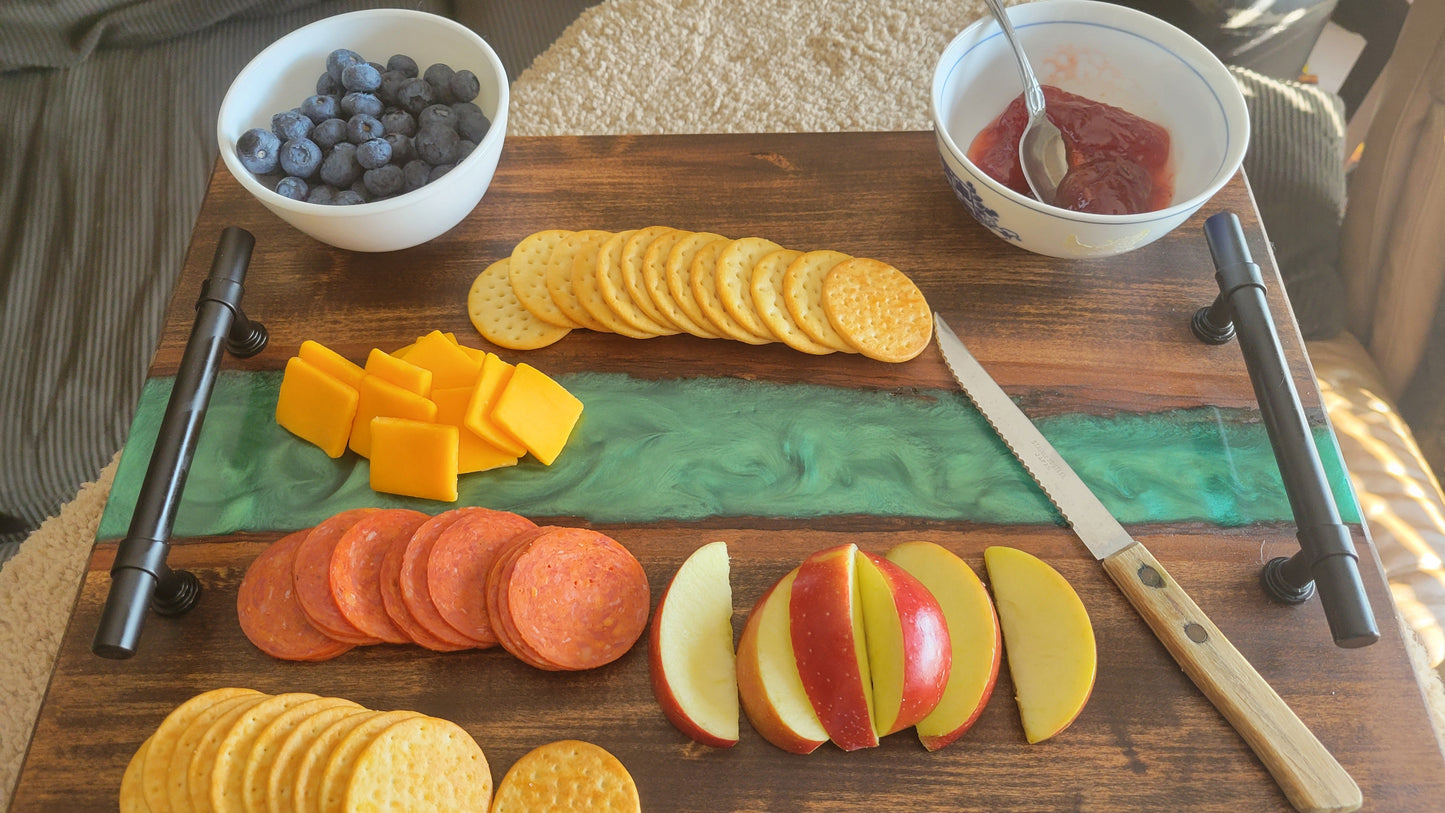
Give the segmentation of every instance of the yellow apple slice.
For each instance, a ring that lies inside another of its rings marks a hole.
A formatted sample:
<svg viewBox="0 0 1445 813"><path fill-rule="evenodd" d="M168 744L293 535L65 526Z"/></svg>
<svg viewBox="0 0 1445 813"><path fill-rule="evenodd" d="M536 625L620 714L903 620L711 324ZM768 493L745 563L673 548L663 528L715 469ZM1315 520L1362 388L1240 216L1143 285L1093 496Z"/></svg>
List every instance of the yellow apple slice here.
<svg viewBox="0 0 1445 813"><path fill-rule="evenodd" d="M1001 624L1009 669L1026 738L1031 743L1038 743L1057 735L1077 719L1091 693L1098 666L1094 633L1086 609L1071 585L1051 566L1026 552L1006 547L989 547L983 553Z"/></svg>
<svg viewBox="0 0 1445 813"><path fill-rule="evenodd" d="M669 721L692 740L715 748L735 746L739 735L738 673L735 662L731 616L733 611L728 550L724 541L716 541L699 547L683 562L660 600L650 632L649 661L651 682L655 695Z"/></svg>
<svg viewBox="0 0 1445 813"><path fill-rule="evenodd" d="M856 545L850 543L823 550L808 557L798 568L790 601L791 637L798 671L810 702L830 739L846 752L879 745L873 722L873 699L861 600L856 575Z"/></svg>
<svg viewBox="0 0 1445 813"><path fill-rule="evenodd" d="M827 741L828 736L812 707L797 668L790 631L790 607L793 584L798 572L796 567L765 593L751 612L740 637L737 658L737 681L743 709L755 730L767 741L789 753L804 754L810 753Z"/></svg>
<svg viewBox="0 0 1445 813"><path fill-rule="evenodd" d="M943 695L949 677L952 655L948 627L938 601L922 583L899 566L875 554L858 551L856 555L856 571L864 623L873 701L874 727L877 736L883 737L913 725L934 710Z"/></svg>
<svg viewBox="0 0 1445 813"><path fill-rule="evenodd" d="M977 721L992 694L1001 662L1002 644L999 623L986 588L971 567L954 553L932 542L914 541L900 544L888 551L886 558L917 578L939 602L949 630L952 657L948 683L935 709L916 724L915 728L920 741L927 750L937 750L957 740Z"/></svg>

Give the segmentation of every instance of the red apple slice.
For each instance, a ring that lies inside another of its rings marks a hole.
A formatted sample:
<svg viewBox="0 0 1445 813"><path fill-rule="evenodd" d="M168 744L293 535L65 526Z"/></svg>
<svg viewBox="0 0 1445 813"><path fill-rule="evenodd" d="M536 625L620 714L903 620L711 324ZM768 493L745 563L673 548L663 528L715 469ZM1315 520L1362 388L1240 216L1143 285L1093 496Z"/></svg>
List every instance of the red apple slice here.
<svg viewBox="0 0 1445 813"><path fill-rule="evenodd" d="M1091 693L1097 669L1095 636L1086 609L1074 589L1056 570L1038 558L1017 549L1002 547L987 547L984 556L999 615L1007 657L1021 719L1028 743L1036 743L1049 739L1067 728L1083 709Z"/></svg>
<svg viewBox="0 0 1445 813"><path fill-rule="evenodd" d="M667 719L688 737L707 746L723 748L735 745L739 735L738 674L734 658L732 624L732 593L729 578L729 560L726 542L716 541L699 547L682 563L659 602L650 632L649 659L651 685Z"/></svg>
<svg viewBox="0 0 1445 813"><path fill-rule="evenodd" d="M829 739L810 703L796 665L790 631L790 599L798 569L794 569L767 591L755 606L746 623L740 639L737 657L737 680L743 708L754 729L767 741L787 752L799 754L811 753Z"/></svg>
<svg viewBox="0 0 1445 813"><path fill-rule="evenodd" d="M930 751L942 748L966 733L978 719L992 694L1001 663L1002 643L999 623L986 588L971 567L954 553L932 542L916 541L897 545L887 553L887 559L911 574L938 600L948 627L951 649L951 669L947 685L935 709L915 725L920 742Z"/></svg>
<svg viewBox="0 0 1445 813"><path fill-rule="evenodd" d="M879 745L873 723L872 695L861 600L856 579L856 545L848 544L816 552L799 566L790 598L791 638L799 675L812 706L830 739L846 752Z"/></svg>
<svg viewBox="0 0 1445 813"><path fill-rule="evenodd" d="M952 656L948 627L938 601L922 583L896 564L875 554L858 551L856 567L871 679L875 732L880 738L913 725L933 711L940 701L948 681Z"/></svg>

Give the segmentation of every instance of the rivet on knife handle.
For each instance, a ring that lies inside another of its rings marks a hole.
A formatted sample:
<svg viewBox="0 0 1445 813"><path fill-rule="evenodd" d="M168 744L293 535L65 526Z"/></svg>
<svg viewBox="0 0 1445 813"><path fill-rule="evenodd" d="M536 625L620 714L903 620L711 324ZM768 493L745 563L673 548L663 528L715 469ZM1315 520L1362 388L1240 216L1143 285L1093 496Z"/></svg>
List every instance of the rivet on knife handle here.
<svg viewBox="0 0 1445 813"><path fill-rule="evenodd" d="M935 314L936 333L944 359L960 386L1061 513L1186 673L1246 741L1278 783L1292 805L1300 811L1355 811L1363 804L1359 788L1318 739L1141 544L1132 539L1032 423L982 367L943 320Z"/></svg>

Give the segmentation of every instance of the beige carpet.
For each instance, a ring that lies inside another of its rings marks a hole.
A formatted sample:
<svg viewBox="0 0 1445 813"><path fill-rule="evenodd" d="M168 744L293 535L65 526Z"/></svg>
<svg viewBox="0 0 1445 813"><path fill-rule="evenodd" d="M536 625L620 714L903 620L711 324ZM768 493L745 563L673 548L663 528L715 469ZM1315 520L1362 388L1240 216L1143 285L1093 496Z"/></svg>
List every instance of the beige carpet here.
<svg viewBox="0 0 1445 813"><path fill-rule="evenodd" d="M935 59L953 35L986 12L981 0L850 0L825 4L779 0L610 0L586 12L514 82L509 135L929 130L927 92ZM0 574L0 756L0 808L7 805L114 473L114 462L73 502L32 536ZM1445 708L1445 692L1415 645L1427 692L1437 709ZM1437 730L1445 730L1445 716L1437 712Z"/></svg>

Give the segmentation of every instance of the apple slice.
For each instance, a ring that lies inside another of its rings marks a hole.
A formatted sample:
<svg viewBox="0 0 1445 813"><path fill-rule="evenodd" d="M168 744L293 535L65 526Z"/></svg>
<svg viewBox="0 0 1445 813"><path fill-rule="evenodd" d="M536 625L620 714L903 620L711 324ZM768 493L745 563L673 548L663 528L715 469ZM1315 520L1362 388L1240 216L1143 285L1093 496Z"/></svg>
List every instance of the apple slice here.
<svg viewBox="0 0 1445 813"><path fill-rule="evenodd" d="M737 658L737 684L743 708L754 728L764 739L787 752L799 754L811 753L829 739L810 703L796 665L790 631L790 600L798 569L794 569L769 589L757 603L745 624L739 643Z"/></svg>
<svg viewBox="0 0 1445 813"><path fill-rule="evenodd" d="M879 745L873 723L873 700L861 601L856 575L856 545L850 543L814 553L799 566L790 598L790 633L799 675L812 706L830 739L846 752Z"/></svg>
<svg viewBox="0 0 1445 813"><path fill-rule="evenodd" d="M735 745L739 737L738 673L735 665L731 616L733 612L728 550L724 541L717 541L699 547L683 562L660 600L650 632L649 668L653 691L668 720L688 737L702 744L720 748Z"/></svg>
<svg viewBox="0 0 1445 813"><path fill-rule="evenodd" d="M886 558L917 578L938 601L947 624L951 647L951 669L946 687L935 709L914 726L920 741L927 750L937 750L951 743L967 732L978 719L992 694L1001 662L1002 644L999 622L986 588L971 567L954 553L932 542L916 541L899 544L887 552Z"/></svg>
<svg viewBox="0 0 1445 813"><path fill-rule="evenodd" d="M1051 566L1026 552L1006 547L989 547L983 552L1001 624L1007 658L1026 739L1035 744L1057 735L1077 719L1091 693L1098 665L1094 633L1086 609L1071 585Z"/></svg>
<svg viewBox="0 0 1445 813"><path fill-rule="evenodd" d="M857 551L856 566L871 680L875 732L880 738L913 725L933 711L940 701L948 681L952 656L948 627L938 601L924 584L897 565L875 554Z"/></svg>

